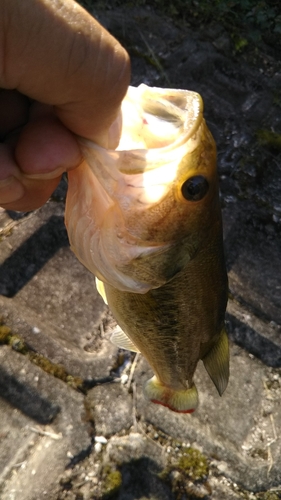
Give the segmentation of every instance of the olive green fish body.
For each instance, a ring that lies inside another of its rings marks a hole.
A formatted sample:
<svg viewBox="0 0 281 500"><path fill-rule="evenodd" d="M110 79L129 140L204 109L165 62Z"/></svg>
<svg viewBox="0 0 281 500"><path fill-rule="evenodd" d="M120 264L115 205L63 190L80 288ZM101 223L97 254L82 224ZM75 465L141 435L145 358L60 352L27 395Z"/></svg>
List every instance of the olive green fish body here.
<svg viewBox="0 0 281 500"><path fill-rule="evenodd" d="M161 385L173 391L185 391L193 387L193 377L198 361L206 356L217 342L224 327L224 319L227 297L227 278L225 270L221 234L221 224L219 219L210 229L206 244L186 266L182 271L166 284L145 294L138 294L120 291L109 285L104 283L104 289L108 304L120 327L136 347L148 361ZM222 382L217 382L218 387L223 386L222 393L228 378L228 370L226 366L222 372L215 375L216 381L222 377ZM167 402L167 406L177 411L184 411L184 409L174 408Z"/></svg>

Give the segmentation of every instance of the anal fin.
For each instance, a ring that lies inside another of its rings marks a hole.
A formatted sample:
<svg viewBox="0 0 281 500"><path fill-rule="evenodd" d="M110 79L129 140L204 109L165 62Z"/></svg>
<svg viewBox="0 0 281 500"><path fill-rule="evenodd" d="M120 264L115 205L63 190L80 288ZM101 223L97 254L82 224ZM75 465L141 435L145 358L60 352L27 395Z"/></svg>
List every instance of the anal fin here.
<svg viewBox="0 0 281 500"><path fill-rule="evenodd" d="M223 328L217 341L210 351L206 354L202 360L204 364L206 370L217 389L221 397L226 388L228 383L229 375L229 347L227 334L224 327Z"/></svg>
<svg viewBox="0 0 281 500"><path fill-rule="evenodd" d="M120 348L135 352L140 352L139 350L130 339L123 331L118 325L117 325L112 334L111 339L110 339L112 343L116 345Z"/></svg>

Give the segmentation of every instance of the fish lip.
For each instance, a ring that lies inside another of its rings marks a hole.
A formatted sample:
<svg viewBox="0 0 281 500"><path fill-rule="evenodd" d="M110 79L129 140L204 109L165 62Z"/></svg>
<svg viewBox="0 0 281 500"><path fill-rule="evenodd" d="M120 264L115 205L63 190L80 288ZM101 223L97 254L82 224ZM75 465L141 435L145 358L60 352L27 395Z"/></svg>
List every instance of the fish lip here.
<svg viewBox="0 0 281 500"><path fill-rule="evenodd" d="M129 87L128 90L126 98L130 93L134 93L136 98L141 99L145 93L158 95L161 94L165 99L165 95L177 94L180 92L184 95L192 94L193 98L193 107L197 102L197 109L194 113L194 124L184 132L181 133L177 139L166 146L151 148L139 148L119 149L119 147L114 149L108 148L107 149L94 143L97 150L106 151L110 153L130 154L142 157L149 152L149 160L153 161L158 158L160 153L166 156L171 151L187 142L195 135L201 124L203 119L203 102L201 96L197 92L177 89L164 89L156 87L149 87L144 84L142 84L137 87ZM83 147L93 143L93 142L80 136L77 137L83 151ZM190 118L189 116L185 119L184 124L188 123Z"/></svg>
<svg viewBox="0 0 281 500"><path fill-rule="evenodd" d="M187 90L175 89L165 89L157 87L150 87L144 84L142 84L137 87L129 87L127 95L130 96L130 93L134 93L135 98L143 99L150 97L153 99L159 95L166 100L170 96L178 97L180 95L184 96L184 101L186 101L188 95L192 96L192 104L194 113L192 126L187 128L186 132L182 132L177 139L169 144L169 145L157 148L148 148L151 154L154 150L156 158L159 154L159 150L166 154L171 150L185 142L195 134L201 123L203 118L203 102L201 96L196 92ZM184 112L183 115L185 118L183 122L185 125L191 122L190 116L187 112L187 107L181 108ZM145 112L144 106L143 109Z"/></svg>

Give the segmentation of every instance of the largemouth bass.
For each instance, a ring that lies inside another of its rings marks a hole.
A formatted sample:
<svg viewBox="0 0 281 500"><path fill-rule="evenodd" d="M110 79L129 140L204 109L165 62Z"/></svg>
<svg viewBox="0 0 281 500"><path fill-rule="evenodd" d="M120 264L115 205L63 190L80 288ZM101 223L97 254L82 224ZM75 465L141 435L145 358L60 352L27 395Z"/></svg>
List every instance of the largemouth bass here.
<svg viewBox="0 0 281 500"><path fill-rule="evenodd" d="M198 405L198 395L193 379L198 361L202 360L220 395L225 391L229 375L229 358L228 341L224 325L228 286L224 259L215 144L203 117L203 104L200 96L192 91L151 88L141 84L138 88L130 87L122 105L122 133L117 150L107 150L85 139L79 139L86 161L69 174L69 185L66 207L66 224L71 246L77 257L97 278L97 288L109 306L119 326L111 339L120 347L142 352L156 375L145 384L144 391L149 400L179 412L193 412Z"/></svg>

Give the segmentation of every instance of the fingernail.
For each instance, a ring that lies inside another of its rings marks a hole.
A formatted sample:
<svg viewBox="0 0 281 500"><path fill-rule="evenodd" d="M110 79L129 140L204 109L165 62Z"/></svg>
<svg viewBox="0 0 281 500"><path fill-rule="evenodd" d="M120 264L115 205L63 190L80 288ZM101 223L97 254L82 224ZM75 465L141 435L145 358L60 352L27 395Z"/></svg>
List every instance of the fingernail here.
<svg viewBox="0 0 281 500"><path fill-rule="evenodd" d="M0 205L3 205L8 203L12 203L19 200L24 194L24 188L22 184L21 184L19 180L12 176L11 176L3 180L0 180Z"/></svg>

